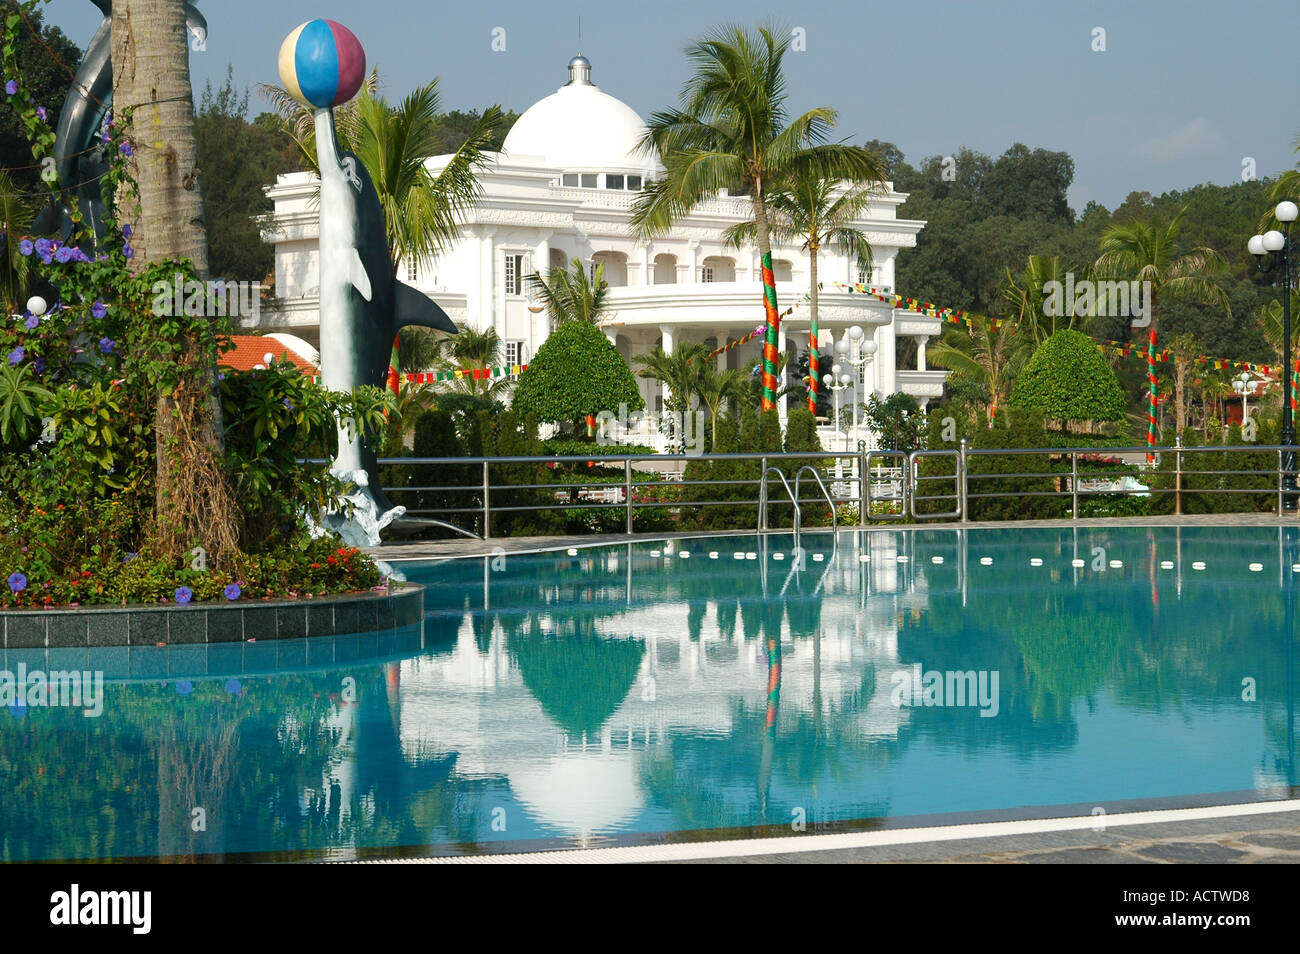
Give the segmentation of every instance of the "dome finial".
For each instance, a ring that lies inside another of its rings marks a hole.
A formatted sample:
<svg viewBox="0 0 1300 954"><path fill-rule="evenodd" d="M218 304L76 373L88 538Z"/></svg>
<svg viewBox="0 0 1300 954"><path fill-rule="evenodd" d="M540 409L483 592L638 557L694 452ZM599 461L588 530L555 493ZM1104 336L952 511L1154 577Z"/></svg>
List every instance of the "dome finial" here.
<svg viewBox="0 0 1300 954"><path fill-rule="evenodd" d="M567 86L583 85L591 86L591 62L580 53L570 60L568 65L569 79Z"/></svg>

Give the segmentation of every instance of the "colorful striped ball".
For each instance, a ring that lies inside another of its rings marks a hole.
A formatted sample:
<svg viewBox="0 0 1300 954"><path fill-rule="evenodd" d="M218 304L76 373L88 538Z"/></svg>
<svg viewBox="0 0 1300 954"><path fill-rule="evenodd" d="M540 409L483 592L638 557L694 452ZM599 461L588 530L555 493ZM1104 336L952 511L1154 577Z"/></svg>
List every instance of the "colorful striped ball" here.
<svg viewBox="0 0 1300 954"><path fill-rule="evenodd" d="M344 26L332 20L316 19L298 26L284 41L279 52L279 72L284 88L299 102L318 109L341 105L355 96L364 80L366 65L364 50L354 34Z"/></svg>

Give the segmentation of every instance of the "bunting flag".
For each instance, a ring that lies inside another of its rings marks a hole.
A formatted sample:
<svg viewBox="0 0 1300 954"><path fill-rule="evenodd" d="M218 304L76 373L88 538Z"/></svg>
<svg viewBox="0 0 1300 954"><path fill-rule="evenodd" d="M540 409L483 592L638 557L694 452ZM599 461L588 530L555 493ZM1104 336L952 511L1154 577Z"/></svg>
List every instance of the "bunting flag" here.
<svg viewBox="0 0 1300 954"><path fill-rule="evenodd" d="M766 325L759 325L751 333L740 338L712 351L707 357L713 358L719 355L730 351L764 334Z"/></svg>
<svg viewBox="0 0 1300 954"><path fill-rule="evenodd" d="M411 373L405 374L405 380L409 383L430 383L458 379L467 379L480 380L507 377L515 377L523 373L527 369L528 365L512 365L500 367L479 369L459 369L448 372L431 372Z"/></svg>
<svg viewBox="0 0 1300 954"><path fill-rule="evenodd" d="M761 272L763 288L766 331L763 349L761 411L775 410L778 386L777 375L778 349L780 317L777 310L777 302L771 252L770 250L761 257Z"/></svg>

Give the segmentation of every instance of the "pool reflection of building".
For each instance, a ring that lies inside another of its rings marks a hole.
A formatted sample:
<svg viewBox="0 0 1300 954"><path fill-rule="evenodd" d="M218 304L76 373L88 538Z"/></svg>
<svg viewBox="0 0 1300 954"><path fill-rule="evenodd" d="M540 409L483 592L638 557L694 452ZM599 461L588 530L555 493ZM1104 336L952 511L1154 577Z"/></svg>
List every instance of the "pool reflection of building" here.
<svg viewBox="0 0 1300 954"><path fill-rule="evenodd" d="M642 785L642 753L683 732L698 737L727 737L735 731L739 711L764 708L768 659L756 611L737 613L734 635L727 637L720 617L723 601L713 599L698 624L699 639L691 639L688 601L631 607L597 622L594 632L604 641L631 641L644 649L619 703L602 723L585 732L569 729L547 713L553 702L536 698L508 647L511 635L497 622L485 650L467 613L449 653L406 660L401 669L401 739L408 751L429 747L457 753L456 769L463 775L506 775L513 793L538 821L572 836L617 829L648 805ZM891 703L889 674L901 667L897 648L898 616L925 607L925 579L900 573L894 533L871 533L871 564L857 562L857 549L847 546L832 561L829 540L821 548L827 558L795 573L789 560L766 559L768 594L819 591L822 622L817 631L801 631L787 613L782 619L781 723L802 715L830 719L840 708L853 712L851 723L837 726L865 744L894 741L910 714ZM626 571L631 547L608 550L596 557L604 574ZM555 619L541 614L523 622L516 635L530 636L531 625L547 631ZM876 673L869 700L858 699L867 670ZM491 605L490 588L499 581L487 574L485 603ZM681 561L670 542L661 559ZM707 554L699 550L691 555L702 563ZM639 564L634 574L656 572Z"/></svg>

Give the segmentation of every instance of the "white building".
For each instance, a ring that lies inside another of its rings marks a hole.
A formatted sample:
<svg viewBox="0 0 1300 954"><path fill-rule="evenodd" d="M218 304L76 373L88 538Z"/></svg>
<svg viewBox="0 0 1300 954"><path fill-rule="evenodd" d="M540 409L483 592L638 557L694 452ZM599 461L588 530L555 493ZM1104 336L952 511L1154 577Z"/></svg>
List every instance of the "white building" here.
<svg viewBox="0 0 1300 954"><path fill-rule="evenodd" d="M550 318L530 296L525 276L578 261L603 264L611 312L602 327L628 361L661 343L668 352L680 342L702 342L716 349L749 333L763 321L758 250L726 246L720 236L729 225L752 218L750 199L723 195L700 205L665 237L641 242L629 227L630 210L640 188L661 169L657 159L638 150L646 125L634 110L592 84L590 62L580 55L569 63L569 82L522 113L482 180L483 197L465 219L461 237L450 252L434 262L411 264L399 278L432 296L455 321L479 328L494 327L506 345L505 364L527 363L550 332ZM897 210L907 197L890 189L875 200L858 226L873 245L873 273L859 275L855 260L831 247L819 253L819 324L837 337L850 327L859 324L878 347L872 360L861 367L862 395L907 392L923 403L941 394L945 373L924 368L925 342L940 332L940 320L893 309L887 304L841 287L861 282L892 290L897 252L913 246L924 222L898 218ZM261 320L267 330L290 331L318 344L318 227L315 177L309 173L282 175L268 193L275 203L271 239L276 245L276 294L284 306ZM779 309L803 303L809 288L808 257L795 246L773 250ZM782 321L780 350L804 351L809 341L806 303ZM761 338L718 355L719 367L751 369L760 361ZM896 368L896 342L900 336L914 337L920 344L916 368ZM660 409L663 397L658 382L640 379L648 410ZM450 157L430 158L429 167L436 172Z"/></svg>

